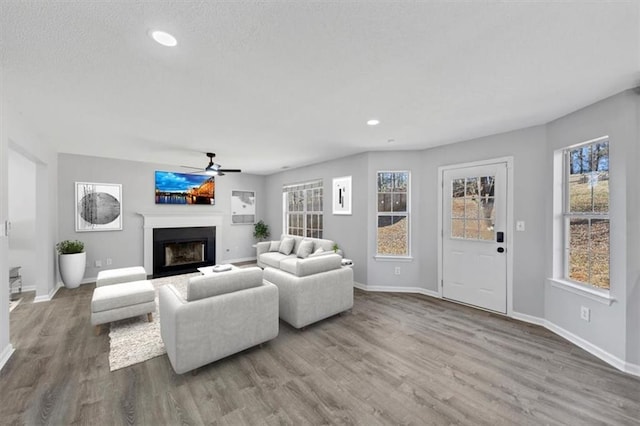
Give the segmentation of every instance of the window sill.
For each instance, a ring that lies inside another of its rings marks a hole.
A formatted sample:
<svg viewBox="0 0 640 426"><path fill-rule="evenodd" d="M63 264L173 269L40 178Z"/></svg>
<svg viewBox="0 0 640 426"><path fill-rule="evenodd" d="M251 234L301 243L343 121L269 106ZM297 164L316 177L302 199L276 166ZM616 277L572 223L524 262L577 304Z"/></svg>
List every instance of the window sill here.
<svg viewBox="0 0 640 426"><path fill-rule="evenodd" d="M374 260L378 261L391 262L411 262L413 261L413 257L409 256L392 256L376 255L375 257L374 255Z"/></svg>
<svg viewBox="0 0 640 426"><path fill-rule="evenodd" d="M549 278L548 280L551 286L571 293L579 295L603 304L609 306L616 300L610 296L610 292L606 290L602 290L591 288L565 280L556 278Z"/></svg>

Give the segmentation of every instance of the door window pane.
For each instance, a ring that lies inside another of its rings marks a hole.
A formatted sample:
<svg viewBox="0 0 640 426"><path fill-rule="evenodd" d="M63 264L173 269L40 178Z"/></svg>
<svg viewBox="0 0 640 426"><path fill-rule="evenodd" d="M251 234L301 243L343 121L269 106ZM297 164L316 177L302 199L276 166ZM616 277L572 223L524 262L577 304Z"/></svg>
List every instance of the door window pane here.
<svg viewBox="0 0 640 426"><path fill-rule="evenodd" d="M474 240L493 241L495 236L494 228L495 220L495 176L472 177L453 179L451 189L451 219L465 218L466 222L452 220L451 238L464 238Z"/></svg>
<svg viewBox="0 0 640 426"><path fill-rule="evenodd" d="M454 238L464 238L464 232L465 220L463 219L452 219L451 224L451 237Z"/></svg>
<svg viewBox="0 0 640 426"><path fill-rule="evenodd" d="M391 194L383 193L379 193L378 196L378 212L391 212L392 205L391 200Z"/></svg>

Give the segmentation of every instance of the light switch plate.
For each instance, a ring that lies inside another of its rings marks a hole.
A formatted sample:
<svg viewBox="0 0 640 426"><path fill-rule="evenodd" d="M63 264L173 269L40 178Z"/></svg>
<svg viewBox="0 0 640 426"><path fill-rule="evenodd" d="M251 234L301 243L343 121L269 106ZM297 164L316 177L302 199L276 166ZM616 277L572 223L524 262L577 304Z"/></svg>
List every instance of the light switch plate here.
<svg viewBox="0 0 640 426"><path fill-rule="evenodd" d="M516 231L520 231L521 232L525 231L525 222L523 221L517 221L516 224Z"/></svg>

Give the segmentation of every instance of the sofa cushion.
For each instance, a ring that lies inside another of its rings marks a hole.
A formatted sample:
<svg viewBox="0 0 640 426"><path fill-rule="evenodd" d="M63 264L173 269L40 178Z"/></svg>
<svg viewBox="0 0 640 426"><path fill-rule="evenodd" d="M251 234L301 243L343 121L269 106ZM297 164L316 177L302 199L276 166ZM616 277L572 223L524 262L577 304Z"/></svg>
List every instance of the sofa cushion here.
<svg viewBox="0 0 640 426"><path fill-rule="evenodd" d="M91 303L92 312L101 312L148 302L153 302L155 297L155 291L153 286L150 281L146 280L107 285L95 288Z"/></svg>
<svg viewBox="0 0 640 426"><path fill-rule="evenodd" d="M269 252L278 252L280 248L280 241L271 241L270 243Z"/></svg>
<svg viewBox="0 0 640 426"><path fill-rule="evenodd" d="M99 271L96 280L96 287L98 287L115 284L138 281L143 281L147 279L147 275L145 269L140 266L135 267L130 267L107 270Z"/></svg>
<svg viewBox="0 0 640 426"><path fill-rule="evenodd" d="M281 240L280 245L279 252L285 255L290 255L294 247L295 240L290 237L286 237Z"/></svg>
<svg viewBox="0 0 640 426"><path fill-rule="evenodd" d="M266 265L266 266L270 266L278 269L282 260L290 257L295 259L295 255L291 255L287 256L279 252L269 252L267 253L263 253L260 257L260 262Z"/></svg>
<svg viewBox="0 0 640 426"><path fill-rule="evenodd" d="M297 257L300 258L307 258L313 251L314 246L314 242L311 240L304 239L306 240L301 241L298 248L296 252Z"/></svg>
<svg viewBox="0 0 640 426"><path fill-rule="evenodd" d="M192 301L255 287L262 285L262 270L256 266L252 268L238 269L222 272L210 273L200 276L190 278L187 288L187 301Z"/></svg>
<svg viewBox="0 0 640 426"><path fill-rule="evenodd" d="M305 259L291 258L283 259L279 265L279 269L297 276L302 277L332 270L337 269L341 267L341 256L332 253L325 256L310 257Z"/></svg>

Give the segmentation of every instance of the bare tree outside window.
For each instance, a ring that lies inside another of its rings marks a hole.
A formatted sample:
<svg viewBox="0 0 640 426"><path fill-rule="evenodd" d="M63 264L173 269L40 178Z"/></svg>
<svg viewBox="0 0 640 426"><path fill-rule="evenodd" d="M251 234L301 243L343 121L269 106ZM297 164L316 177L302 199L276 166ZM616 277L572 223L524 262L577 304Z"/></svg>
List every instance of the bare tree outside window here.
<svg viewBox="0 0 640 426"><path fill-rule="evenodd" d="M609 140L600 141L583 145L565 150L565 197L564 210L566 242L565 253L565 276L570 280L608 290L610 286L610 234L609 211Z"/></svg>

